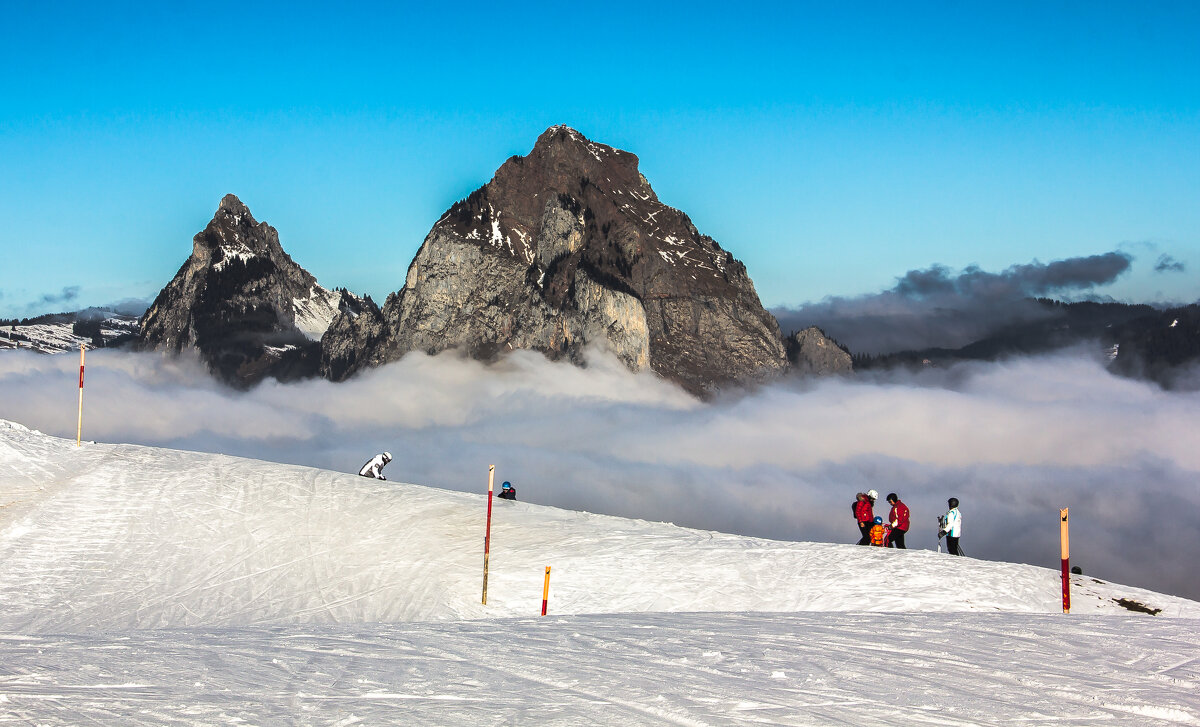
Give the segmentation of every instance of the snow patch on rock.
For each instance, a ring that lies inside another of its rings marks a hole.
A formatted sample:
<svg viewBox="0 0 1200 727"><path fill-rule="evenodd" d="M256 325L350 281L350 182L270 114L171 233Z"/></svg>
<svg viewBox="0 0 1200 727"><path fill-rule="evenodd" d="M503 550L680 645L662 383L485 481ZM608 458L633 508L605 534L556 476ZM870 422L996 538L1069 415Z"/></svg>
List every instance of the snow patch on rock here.
<svg viewBox="0 0 1200 727"><path fill-rule="evenodd" d="M307 339L315 341L320 340L339 311L340 293L315 285L310 288L308 297L292 300L292 307L294 314L296 327Z"/></svg>

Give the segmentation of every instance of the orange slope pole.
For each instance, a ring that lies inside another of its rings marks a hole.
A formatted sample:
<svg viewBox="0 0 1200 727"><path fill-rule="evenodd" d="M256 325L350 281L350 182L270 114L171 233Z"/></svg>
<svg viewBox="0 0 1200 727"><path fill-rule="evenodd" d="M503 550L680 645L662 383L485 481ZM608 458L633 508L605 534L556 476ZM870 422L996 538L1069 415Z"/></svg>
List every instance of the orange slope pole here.
<svg viewBox="0 0 1200 727"><path fill-rule="evenodd" d="M541 615L545 616L547 613L548 595L551 567L546 565L545 574L543 595Z"/></svg>
<svg viewBox="0 0 1200 727"><path fill-rule="evenodd" d="M1068 508L1060 509L1061 567L1063 613L1070 613L1070 574L1069 561Z"/></svg>

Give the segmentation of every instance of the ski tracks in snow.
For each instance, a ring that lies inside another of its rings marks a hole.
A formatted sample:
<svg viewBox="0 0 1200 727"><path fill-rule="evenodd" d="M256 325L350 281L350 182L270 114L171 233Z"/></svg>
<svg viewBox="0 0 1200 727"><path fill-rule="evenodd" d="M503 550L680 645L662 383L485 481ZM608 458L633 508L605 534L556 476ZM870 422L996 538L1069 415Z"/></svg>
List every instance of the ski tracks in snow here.
<svg viewBox="0 0 1200 727"><path fill-rule="evenodd" d="M26 431L0 429L0 499L21 501L0 511L0 724L426 724L871 725L1200 724L1200 612L1196 603L1088 579L1077 580L1076 613L1047 615L1059 609L1056 571L938 555L811 543L782 543L516 503L495 503L488 606L480 604L484 497L271 463L142 447L74 443ZM1116 596L1134 598L1184 619L1131 615L1113 603ZM553 566L549 618L537 618L545 565Z"/></svg>
<svg viewBox="0 0 1200 727"><path fill-rule="evenodd" d="M375 624L162 631L70 636L0 635L0 723L161 725L220 724L340 724L475 725L482 724L707 726L867 724L885 726L915 724L1001 726L1045 724L1148 726L1200 724L1199 666L1193 656L1200 647L1200 623L1129 618L1069 618L1016 614L707 614L579 616L429 624Z"/></svg>

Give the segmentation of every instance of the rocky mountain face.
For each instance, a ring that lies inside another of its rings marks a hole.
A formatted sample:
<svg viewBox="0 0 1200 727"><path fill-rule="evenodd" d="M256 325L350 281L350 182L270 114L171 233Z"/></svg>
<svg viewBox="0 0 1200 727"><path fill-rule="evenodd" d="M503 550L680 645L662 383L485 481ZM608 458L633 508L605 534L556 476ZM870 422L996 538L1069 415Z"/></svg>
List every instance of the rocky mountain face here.
<svg viewBox="0 0 1200 727"><path fill-rule="evenodd" d="M839 344L825 335L821 329L814 326L791 334L786 340L787 356L794 372L798 374L820 376L851 373L853 369L851 354Z"/></svg>
<svg viewBox="0 0 1200 727"><path fill-rule="evenodd" d="M633 371L651 370L701 396L725 386L767 379L788 366L777 321L763 308L742 263L697 229L687 215L660 202L630 153L590 141L571 128L556 125L542 134L529 155L509 158L487 184L450 208L434 225L410 265L404 287L378 308L372 305L341 314L322 339L321 373L337 381L363 368L394 360L411 351L437 352L454 348L483 360L513 349L535 349L552 358L581 362L584 347L595 344L611 351Z"/></svg>
<svg viewBox="0 0 1200 727"><path fill-rule="evenodd" d="M316 374L320 358L320 339L342 307L350 308L357 301L343 291L328 291L283 251L275 228L255 220L248 209L235 195L226 195L207 227L193 238L193 251L170 283L164 287L140 321L136 345L141 349L176 353L193 348L220 378L237 386L248 386L269 375L283 380Z"/></svg>

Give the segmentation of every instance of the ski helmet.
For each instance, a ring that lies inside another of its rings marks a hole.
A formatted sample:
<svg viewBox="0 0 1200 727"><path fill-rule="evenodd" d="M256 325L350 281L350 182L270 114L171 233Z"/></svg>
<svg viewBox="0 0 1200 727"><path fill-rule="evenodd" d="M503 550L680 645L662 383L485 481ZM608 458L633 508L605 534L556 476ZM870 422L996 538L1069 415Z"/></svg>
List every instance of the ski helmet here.
<svg viewBox="0 0 1200 727"><path fill-rule="evenodd" d="M392 460L392 456L390 452L385 451L382 455L384 459L386 462L390 462Z"/></svg>
<svg viewBox="0 0 1200 727"><path fill-rule="evenodd" d="M882 524L883 520L881 516L876 516L874 519L874 523L877 524Z"/></svg>
<svg viewBox="0 0 1200 727"><path fill-rule="evenodd" d="M948 499L948 504L951 509L957 508L959 505L959 499L952 497Z"/></svg>
<svg viewBox="0 0 1200 727"><path fill-rule="evenodd" d="M507 481L504 481L502 485L502 490L507 490L512 489L511 483Z"/></svg>
<svg viewBox="0 0 1200 727"><path fill-rule="evenodd" d="M889 493L886 498L885 498L887 502L898 502L899 500L898 496L894 493Z"/></svg>
<svg viewBox="0 0 1200 727"><path fill-rule="evenodd" d="M874 500L878 500L878 493L875 489L870 489L866 494L869 499Z"/></svg>

